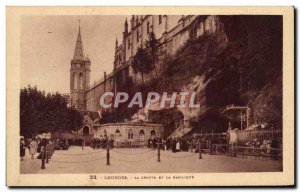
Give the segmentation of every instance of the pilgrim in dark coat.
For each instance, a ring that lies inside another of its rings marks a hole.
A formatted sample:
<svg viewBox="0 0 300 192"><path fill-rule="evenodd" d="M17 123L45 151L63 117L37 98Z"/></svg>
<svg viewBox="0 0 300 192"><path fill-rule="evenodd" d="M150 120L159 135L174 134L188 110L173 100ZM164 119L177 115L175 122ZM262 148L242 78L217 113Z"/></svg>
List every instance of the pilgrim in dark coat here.
<svg viewBox="0 0 300 192"><path fill-rule="evenodd" d="M24 139L22 138L20 141L20 153L21 161L23 161L25 154L26 147Z"/></svg>

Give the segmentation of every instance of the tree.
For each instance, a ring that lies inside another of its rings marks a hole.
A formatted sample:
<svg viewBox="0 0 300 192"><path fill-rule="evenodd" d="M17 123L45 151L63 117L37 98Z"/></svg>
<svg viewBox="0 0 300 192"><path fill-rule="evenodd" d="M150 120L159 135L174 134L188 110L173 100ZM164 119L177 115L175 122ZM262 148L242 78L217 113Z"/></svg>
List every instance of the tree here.
<svg viewBox="0 0 300 192"><path fill-rule="evenodd" d="M137 52L133 59L133 66L132 64L135 73L140 72L142 76L142 82L144 81L143 78L144 74L146 74L150 72L153 68L152 61L151 57L149 53L146 49L138 48Z"/></svg>
<svg viewBox="0 0 300 192"><path fill-rule="evenodd" d="M155 35L152 31L149 35L149 39L147 40L145 44L145 48L141 48L139 47L136 54L133 59L133 68L135 72L135 73L140 72L142 76L142 83L143 81L143 75L148 73L152 70L154 70L156 75L156 79L158 79L158 74L156 64L157 66L157 63L164 54L163 50L161 49L159 41L156 39Z"/></svg>
<svg viewBox="0 0 300 192"><path fill-rule="evenodd" d="M148 51L152 59L151 64L153 66L157 79L158 77L158 75L156 67L157 62L159 59L159 58L163 53L161 47L160 49L160 44L158 40L156 39L155 35L156 34L152 32L149 34L149 38L146 42L146 47L147 53Z"/></svg>
<svg viewBox="0 0 300 192"><path fill-rule="evenodd" d="M36 134L46 132L51 132L59 130L73 130L78 128L82 126L82 117L80 113L74 109L68 108L67 105L67 98L59 93L52 94L48 93L46 96L45 92L40 91L35 87L33 88L29 86L26 88L22 88L20 94L20 132L22 136L30 137Z"/></svg>

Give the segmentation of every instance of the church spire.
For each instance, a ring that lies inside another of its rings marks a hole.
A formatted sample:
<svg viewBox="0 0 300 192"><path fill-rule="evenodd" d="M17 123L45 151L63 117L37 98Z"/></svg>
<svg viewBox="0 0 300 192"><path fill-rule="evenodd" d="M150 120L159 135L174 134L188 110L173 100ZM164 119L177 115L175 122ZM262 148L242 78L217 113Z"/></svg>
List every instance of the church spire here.
<svg viewBox="0 0 300 192"><path fill-rule="evenodd" d="M84 60L83 49L83 47L81 38L80 23L80 19L79 22L79 29L77 39L74 53L73 60Z"/></svg>

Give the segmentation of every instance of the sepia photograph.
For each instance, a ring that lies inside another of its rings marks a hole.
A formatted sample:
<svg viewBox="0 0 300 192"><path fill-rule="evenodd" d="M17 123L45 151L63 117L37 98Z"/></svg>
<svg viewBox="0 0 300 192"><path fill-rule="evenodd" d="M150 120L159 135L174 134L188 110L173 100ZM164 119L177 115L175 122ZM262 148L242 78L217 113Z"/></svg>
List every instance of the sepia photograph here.
<svg viewBox="0 0 300 192"><path fill-rule="evenodd" d="M7 145L8 158L12 162L7 162L8 178L12 185L38 186L49 185L92 186L113 185L117 186L130 185L153 185L164 186L175 182L179 185L201 186L212 185L213 181L205 182L202 178L212 178L214 174L225 174L228 180L215 185L282 185L293 184L293 142L294 134L293 97L293 39L285 40L287 30L293 33L293 11L292 7L263 8L256 14L253 8L236 15L224 8L202 14L200 9L191 11L187 8L174 14L174 9L160 8L160 12L147 11L122 8L95 8L94 12L87 8L82 8L83 14L73 12L66 8L67 14L61 14L61 8L57 12L43 14L43 7L36 7L37 14L30 14L30 8L9 8L8 16L18 18L18 41L7 41L17 47L8 49L8 54L17 55L17 62L8 64L8 78L15 81L7 81L14 86L6 88L19 102L8 101L8 105L15 105L8 112L7 141L15 143ZM269 179L251 183L230 179L230 175L240 178L243 174L247 175L244 179L255 179L255 174L266 174ZM61 179L70 176L83 175L82 182ZM28 179L37 177L42 178L56 178L53 182L36 180L35 184ZM18 16L10 16L23 10L29 12ZM12 173L18 173L18 178L9 179ZM286 180L275 180L288 173ZM291 96L287 104L284 100L284 95ZM288 49L290 58L285 56L287 47L292 49ZM15 68L19 73L13 74Z"/></svg>

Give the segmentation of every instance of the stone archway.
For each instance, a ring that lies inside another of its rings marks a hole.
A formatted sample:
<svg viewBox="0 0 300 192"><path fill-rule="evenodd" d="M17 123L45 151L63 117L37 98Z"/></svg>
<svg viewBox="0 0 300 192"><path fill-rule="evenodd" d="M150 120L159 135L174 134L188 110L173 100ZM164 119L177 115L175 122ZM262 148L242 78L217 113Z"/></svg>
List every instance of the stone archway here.
<svg viewBox="0 0 300 192"><path fill-rule="evenodd" d="M88 126L84 126L83 129L83 136L89 136L90 134L90 130Z"/></svg>
<svg viewBox="0 0 300 192"><path fill-rule="evenodd" d="M151 136L155 136L156 134L155 130L152 130L151 132Z"/></svg>
<svg viewBox="0 0 300 192"><path fill-rule="evenodd" d="M133 140L133 130L131 128L128 132L128 138L129 140Z"/></svg>
<svg viewBox="0 0 300 192"><path fill-rule="evenodd" d="M150 135L151 135L151 139L154 139L156 137L156 133L155 130L151 130Z"/></svg>

